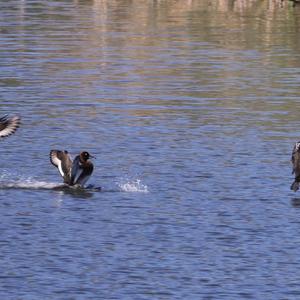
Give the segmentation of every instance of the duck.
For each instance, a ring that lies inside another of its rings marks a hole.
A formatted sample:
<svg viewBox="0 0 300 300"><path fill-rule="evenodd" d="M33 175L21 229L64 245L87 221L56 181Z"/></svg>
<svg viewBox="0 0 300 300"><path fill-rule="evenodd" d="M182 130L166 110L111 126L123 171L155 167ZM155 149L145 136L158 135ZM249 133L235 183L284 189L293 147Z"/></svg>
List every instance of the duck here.
<svg viewBox="0 0 300 300"><path fill-rule="evenodd" d="M8 117L8 115L6 115L0 118L0 138L3 138L8 136L14 133L18 128L20 124L21 118L18 116Z"/></svg>
<svg viewBox="0 0 300 300"><path fill-rule="evenodd" d="M92 173L94 168L93 164L90 160L90 158L95 158L94 156L90 155L90 153L86 151L83 151L72 160L71 156L67 150L50 150L50 161L54 166L58 168L59 172L63 178L64 184L71 186L75 186L83 188L86 183L89 179Z"/></svg>
<svg viewBox="0 0 300 300"><path fill-rule="evenodd" d="M295 178L290 188L292 190L295 192L299 189L300 181L300 141L296 142L293 148L291 160L292 164L292 174L295 174Z"/></svg>

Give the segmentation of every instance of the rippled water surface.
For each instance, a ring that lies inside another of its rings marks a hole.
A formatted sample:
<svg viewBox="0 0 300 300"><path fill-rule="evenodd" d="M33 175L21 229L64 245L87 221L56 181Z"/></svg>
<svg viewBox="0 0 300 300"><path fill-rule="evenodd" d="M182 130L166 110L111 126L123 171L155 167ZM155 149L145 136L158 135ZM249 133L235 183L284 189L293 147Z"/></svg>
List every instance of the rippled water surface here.
<svg viewBox="0 0 300 300"><path fill-rule="evenodd" d="M8 113L22 115L22 125L15 135L1 141L0 195L0 299L299 299L300 295L300 195L289 190L292 180L290 158L293 143L300 139L300 51L299 28L300 8L287 1L178 1L111 0L69 1L0 1L0 101L1 115ZM83 191L54 189L62 180L58 172L49 162L49 149L66 149L74 155L83 149L93 153L95 170L88 184L102 188L101 192L91 189Z"/></svg>

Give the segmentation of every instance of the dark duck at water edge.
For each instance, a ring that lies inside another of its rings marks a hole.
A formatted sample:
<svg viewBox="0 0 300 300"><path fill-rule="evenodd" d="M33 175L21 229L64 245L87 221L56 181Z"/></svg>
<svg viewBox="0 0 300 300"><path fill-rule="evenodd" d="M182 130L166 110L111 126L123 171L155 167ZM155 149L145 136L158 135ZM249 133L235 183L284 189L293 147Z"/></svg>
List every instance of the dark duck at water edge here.
<svg viewBox="0 0 300 300"><path fill-rule="evenodd" d="M92 173L94 168L93 164L90 160L90 158L95 158L88 153L89 152L84 151L77 155L73 161L68 151L52 150L50 152L50 160L53 165L58 168L59 171L64 180L64 184L71 186L76 186L83 187L90 177Z"/></svg>
<svg viewBox="0 0 300 300"><path fill-rule="evenodd" d="M8 136L12 134L16 131L20 124L21 119L20 118L19 116L8 117L7 115L5 116L0 118L0 138L3 138Z"/></svg>
<svg viewBox="0 0 300 300"><path fill-rule="evenodd" d="M292 174L295 174L295 178L290 188L295 192L299 189L300 181L300 141L298 142L296 142L293 149L291 160L293 167Z"/></svg>

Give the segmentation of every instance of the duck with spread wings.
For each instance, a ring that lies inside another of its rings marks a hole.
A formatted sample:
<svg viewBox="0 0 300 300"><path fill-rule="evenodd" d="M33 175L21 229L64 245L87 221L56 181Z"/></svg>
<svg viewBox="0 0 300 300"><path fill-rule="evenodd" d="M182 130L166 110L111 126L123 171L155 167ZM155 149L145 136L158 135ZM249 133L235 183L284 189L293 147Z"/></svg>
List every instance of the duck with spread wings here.
<svg viewBox="0 0 300 300"><path fill-rule="evenodd" d="M64 183L70 186L78 186L83 187L90 177L93 171L93 164L90 160L90 158L95 158L86 151L83 151L72 160L71 156L69 155L68 151L64 150L65 151L57 150L50 150L50 160L53 165L57 167L62 177L63 177Z"/></svg>

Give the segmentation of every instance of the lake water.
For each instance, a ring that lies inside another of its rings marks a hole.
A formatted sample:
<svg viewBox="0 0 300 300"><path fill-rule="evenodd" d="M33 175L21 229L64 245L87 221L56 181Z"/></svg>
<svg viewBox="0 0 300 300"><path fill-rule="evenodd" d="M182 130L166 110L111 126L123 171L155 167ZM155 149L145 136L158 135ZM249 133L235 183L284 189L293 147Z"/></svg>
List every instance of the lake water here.
<svg viewBox="0 0 300 300"><path fill-rule="evenodd" d="M0 103L1 115L8 113L22 115L22 125L15 135L1 141L0 196L0 299L284 299L300 299L300 194L289 191L292 180L290 158L293 143L300 139L300 8L287 1L176 1L110 0L62 1L13 0L0 2ZM52 188L62 182L59 173L49 162L49 149L66 149L74 155L85 149L95 156L95 170L88 183L102 187L102 191L57 191Z"/></svg>

